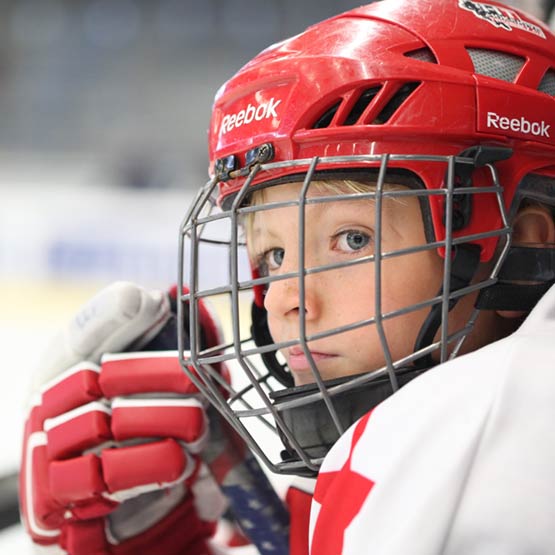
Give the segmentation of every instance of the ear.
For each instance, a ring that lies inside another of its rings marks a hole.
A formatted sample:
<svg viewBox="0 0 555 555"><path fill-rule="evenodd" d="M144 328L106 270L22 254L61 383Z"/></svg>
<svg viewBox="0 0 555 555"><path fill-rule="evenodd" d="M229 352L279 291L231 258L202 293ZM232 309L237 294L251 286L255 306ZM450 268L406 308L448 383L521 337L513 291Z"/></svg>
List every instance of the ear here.
<svg viewBox="0 0 555 555"><path fill-rule="evenodd" d="M512 225L513 229L512 238L513 245L524 245L529 244L540 245L551 244L555 243L555 223L549 209L540 205L528 205L519 210ZM496 311L502 318L513 319L522 317L527 313L519 311Z"/></svg>
<svg viewBox="0 0 555 555"><path fill-rule="evenodd" d="M549 209L540 205L529 205L519 210L512 225L513 228L512 241L514 245L555 243L555 223Z"/></svg>

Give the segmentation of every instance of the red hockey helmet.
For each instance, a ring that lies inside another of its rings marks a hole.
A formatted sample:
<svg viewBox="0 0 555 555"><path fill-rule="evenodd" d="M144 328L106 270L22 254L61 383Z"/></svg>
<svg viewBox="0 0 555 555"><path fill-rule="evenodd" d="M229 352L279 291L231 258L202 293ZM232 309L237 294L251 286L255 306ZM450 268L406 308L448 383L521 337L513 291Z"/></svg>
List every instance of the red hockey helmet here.
<svg viewBox="0 0 555 555"><path fill-rule="evenodd" d="M479 262L491 262L494 271L476 287L483 289L479 308L529 309L553 279L553 268L546 271L545 249L511 253L508 247L511 218L523 197L555 203L555 38L544 24L521 12L495 2L482 3L471 0L383 0L333 17L263 51L220 88L216 96L209 131L210 174L212 178L189 213L181 232L197 245L213 221L226 227L229 265L227 284L202 291L198 284L198 250L193 246L191 274L180 279L191 282L190 308L181 307L190 317L190 334L196 333L194 299L224 293L230 297L234 339L226 360L237 359L249 381L243 389L263 399L258 405L233 389L227 401L215 398L214 377L204 368L218 357L194 349L184 359L185 366L194 366L207 393L238 429L243 429L242 418L259 417L277 426L293 458L287 462L273 463L246 430L244 436L274 470L296 472L300 468L316 469L326 449L350 422L377 402L367 391L369 384L382 389L378 401L408 379L399 378L402 365L390 360L385 368L331 386L317 378L314 388L290 388L286 367L270 360L278 348L266 330L262 293L271 281L255 274L253 279L240 279L240 235L236 230L252 190L287 182L371 174L377 183L402 182L421 197L428 244L447 258L447 279L421 333L417 349L427 349L440 325L443 307L453 308L453 293L467 289ZM243 348L239 300L245 290L254 290L253 327L257 347ZM316 412L321 430L325 419L315 406L331 413L327 418L333 431L315 439L296 429L294 423ZM275 377L287 386L286 393L268 393L270 379L261 376L252 357L261 355ZM344 418L339 399L343 394L362 409ZM541 276L519 271L529 260L540 261ZM306 348L307 336L300 328L298 342ZM514 281L535 282L528 288L518 288ZM438 345L445 359L446 345Z"/></svg>

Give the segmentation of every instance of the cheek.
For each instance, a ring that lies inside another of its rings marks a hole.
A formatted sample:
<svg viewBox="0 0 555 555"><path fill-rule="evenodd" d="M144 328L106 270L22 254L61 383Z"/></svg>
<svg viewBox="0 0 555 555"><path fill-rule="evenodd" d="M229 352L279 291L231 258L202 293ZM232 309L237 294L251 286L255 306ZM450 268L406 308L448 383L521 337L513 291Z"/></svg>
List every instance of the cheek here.
<svg viewBox="0 0 555 555"><path fill-rule="evenodd" d="M402 310L423 302L431 300L437 295L443 279L443 261L436 253L428 252L402 256L398 260L392 259L386 262L382 270L383 281L382 292L382 313L389 313ZM401 314L384 320L384 330L392 356L396 359L406 356L413 352L416 339L424 322L430 311L430 306L422 308Z"/></svg>
<svg viewBox="0 0 555 555"><path fill-rule="evenodd" d="M437 295L443 280L443 260L434 252L417 253L410 255L400 256L398 260L392 259L383 263L382 276L382 308L384 312L399 310L431 299ZM421 311L407 313L407 317L413 314L417 314ZM429 307L424 310L429 312Z"/></svg>
<svg viewBox="0 0 555 555"><path fill-rule="evenodd" d="M328 283L322 283L320 290L326 292L328 307L335 315L337 321L346 324L373 317L375 313L375 276L373 264L365 264L342 270L341 276L333 277L330 272L330 279Z"/></svg>

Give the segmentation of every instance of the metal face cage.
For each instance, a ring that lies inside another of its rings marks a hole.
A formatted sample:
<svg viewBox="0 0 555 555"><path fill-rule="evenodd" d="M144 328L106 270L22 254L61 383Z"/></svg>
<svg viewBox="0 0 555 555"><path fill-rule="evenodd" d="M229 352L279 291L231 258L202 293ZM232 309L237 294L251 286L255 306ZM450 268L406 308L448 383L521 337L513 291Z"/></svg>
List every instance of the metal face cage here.
<svg viewBox="0 0 555 555"><path fill-rule="evenodd" d="M208 400L243 438L254 453L274 472L294 474L315 474L326 453L339 436L359 417L431 365L456 356L474 324L479 311L474 309L464 326L454 331L448 328L449 312L460 298L493 285L509 247L510 233L501 185L494 164L484 164L488 184L481 186L456 180L457 167L469 167L471 172L476 162L472 157L404 155L381 155L326 157L254 165L244 171L245 181L230 202L218 206L219 180L216 176L200 190L180 227L178 283L178 346L182 368ZM340 211L342 202L353 198L371 201L374 235L374 253L339 263L305 267L306 207L333 202ZM308 276L354 266L360 264L373 265L374 283L368 288L374 303L374 312L362 320L309 334L304 311ZM296 210L298 226L298 269L294 272L261 275L250 266L243 221L254 214L291 207ZM383 266L387 260L429 250L439 250L443 257L443 276L438 294L390 312L382 310ZM362 328L374 328L379 338L385 364L364 372L331 380L324 379L310 353L309 342L331 337ZM401 200L409 196L417 197L423 209L434 197L443 203L445 236L439 240L428 235L424 244L388 251L383 249L382 232L383 204L389 199ZM268 333L266 341L254 340L252 332L266 315L261 301L265 291L279 280L295 280L299 298L297 338L275 343ZM397 360L392 355L385 324L414 311L429 310L427 339L416 344L414 352ZM375 184L369 192L308 196L312 182L323 179L324 172L339 168L373 168ZM485 276L470 272L467 280L453 280L458 252L475 245L488 238L501 239ZM478 195L491 195L500 224L494 229L476 232L469 226L457 230L456 217L458 205L472 204ZM415 165L434 165L446 178L434 188L416 187L391 188L387 186L397 169ZM294 346L301 348L310 363L314 383L294 387L287 379L289 373L280 351ZM223 325L224 342L202 349L199 303L207 303L216 308ZM281 202L248 204L250 192L264 186L279 187L283 181L302 183L297 198ZM271 181L277 170L296 177ZM221 362L228 367L231 378L227 379L221 371Z"/></svg>

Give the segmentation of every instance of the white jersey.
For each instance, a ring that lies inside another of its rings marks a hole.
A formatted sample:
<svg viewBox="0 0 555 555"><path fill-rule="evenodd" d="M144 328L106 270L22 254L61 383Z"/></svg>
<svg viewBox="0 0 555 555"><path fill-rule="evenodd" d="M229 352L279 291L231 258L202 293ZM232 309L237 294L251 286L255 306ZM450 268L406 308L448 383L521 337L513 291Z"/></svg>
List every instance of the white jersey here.
<svg viewBox="0 0 555 555"><path fill-rule="evenodd" d="M315 490L310 523L312 555L435 555L496 555L555 554L555 287L552 287L517 332L505 339L436 367L408 384L351 427L330 451L323 464Z"/></svg>

